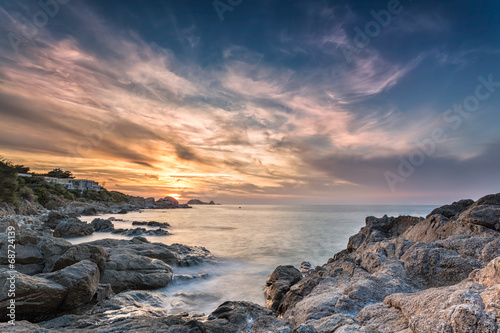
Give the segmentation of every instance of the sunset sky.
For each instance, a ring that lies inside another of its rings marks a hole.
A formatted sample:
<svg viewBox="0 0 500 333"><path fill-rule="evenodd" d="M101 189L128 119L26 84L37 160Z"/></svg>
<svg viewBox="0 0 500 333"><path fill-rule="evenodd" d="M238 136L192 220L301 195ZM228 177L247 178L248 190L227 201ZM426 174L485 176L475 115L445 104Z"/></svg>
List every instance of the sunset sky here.
<svg viewBox="0 0 500 333"><path fill-rule="evenodd" d="M438 204L500 192L500 1L494 0L480 1L329 1L231 0L149 1L99 0L19 1L0 0L0 155L41 172L58 167L73 171L77 177L97 180L108 188L136 195L161 197L172 194L184 201L194 198L224 203L297 204Z"/></svg>

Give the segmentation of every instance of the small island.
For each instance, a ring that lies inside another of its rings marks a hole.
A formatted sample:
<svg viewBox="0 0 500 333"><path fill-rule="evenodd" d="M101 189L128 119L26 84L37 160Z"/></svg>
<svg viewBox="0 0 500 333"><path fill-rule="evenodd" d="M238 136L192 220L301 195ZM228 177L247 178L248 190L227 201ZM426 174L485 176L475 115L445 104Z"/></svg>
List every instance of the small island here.
<svg viewBox="0 0 500 333"><path fill-rule="evenodd" d="M208 203L202 201L198 199L192 199L187 202L188 205L216 205L214 201L213 200Z"/></svg>

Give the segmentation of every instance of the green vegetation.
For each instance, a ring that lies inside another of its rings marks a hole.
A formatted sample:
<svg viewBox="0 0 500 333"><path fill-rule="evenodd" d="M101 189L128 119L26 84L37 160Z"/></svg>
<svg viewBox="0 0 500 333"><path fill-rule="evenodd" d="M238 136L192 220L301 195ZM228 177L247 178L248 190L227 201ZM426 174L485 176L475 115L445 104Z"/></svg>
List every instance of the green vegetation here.
<svg viewBox="0 0 500 333"><path fill-rule="evenodd" d="M19 205L23 199L33 203L36 202L47 208L52 209L56 208L67 200L74 201L76 200L86 202L129 202L131 196L115 191L109 191L103 188L101 191L91 190L82 191L73 189L66 189L63 185L46 181L43 177L66 178L74 178L71 171L64 171L58 168L44 174L38 174L30 171L30 168L22 165L15 165L11 162L0 156L0 203L6 203L15 205ZM19 177L17 173L31 174L33 177Z"/></svg>

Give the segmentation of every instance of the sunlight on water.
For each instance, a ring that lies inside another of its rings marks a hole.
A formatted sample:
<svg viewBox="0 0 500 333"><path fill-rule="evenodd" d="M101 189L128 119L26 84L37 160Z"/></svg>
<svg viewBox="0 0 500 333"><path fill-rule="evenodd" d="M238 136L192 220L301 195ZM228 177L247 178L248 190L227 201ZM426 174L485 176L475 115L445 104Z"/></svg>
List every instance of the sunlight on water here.
<svg viewBox="0 0 500 333"><path fill-rule="evenodd" d="M426 216L436 206L241 206L221 205L223 206L195 206L191 209L159 210L149 210L129 213L125 215L103 215L102 219L112 216L125 221L114 221L115 228L135 228L131 221L149 221L168 222L172 227L168 230L173 234L166 236L147 236L148 240L168 244L179 243L188 245L205 247L219 259L217 263L187 268L174 268L175 274L193 274L208 273L211 278L195 280L189 283L171 285L161 290L166 294L165 307L171 314L186 311L193 313L209 313L226 300L249 300L264 305L263 287L267 278L277 265L294 265L298 267L302 261L308 261L314 266L323 264L336 253L346 248L349 237L358 232L364 225L365 217L372 215L380 217L386 214L390 216L407 215ZM129 237L107 233L95 233L90 236L69 240L75 244L105 238L115 238L130 239ZM95 217L83 217L82 220L90 221Z"/></svg>

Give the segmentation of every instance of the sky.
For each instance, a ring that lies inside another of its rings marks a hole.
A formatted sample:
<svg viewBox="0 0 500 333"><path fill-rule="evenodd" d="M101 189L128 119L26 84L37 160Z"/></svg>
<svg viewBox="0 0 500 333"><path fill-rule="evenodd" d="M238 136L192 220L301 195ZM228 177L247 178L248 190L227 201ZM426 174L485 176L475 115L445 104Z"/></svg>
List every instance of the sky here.
<svg viewBox="0 0 500 333"><path fill-rule="evenodd" d="M476 199L486 194L500 192L500 60L500 1L370 1L192 0L188 1L62 0L0 0L0 156L45 172L57 167L73 171L77 177L96 180L111 190L159 198L171 194L183 202L192 198L229 204L443 204L465 198Z"/></svg>

